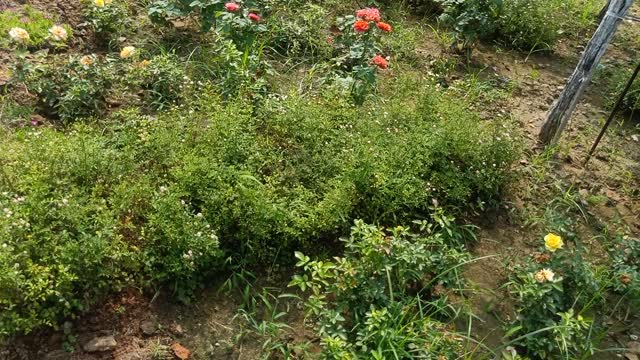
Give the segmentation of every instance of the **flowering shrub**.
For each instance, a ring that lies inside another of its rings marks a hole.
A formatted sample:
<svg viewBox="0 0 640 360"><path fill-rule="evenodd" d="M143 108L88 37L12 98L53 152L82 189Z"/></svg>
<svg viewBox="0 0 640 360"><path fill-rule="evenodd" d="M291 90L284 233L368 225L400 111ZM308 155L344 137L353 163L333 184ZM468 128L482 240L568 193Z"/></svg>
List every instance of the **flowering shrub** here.
<svg viewBox="0 0 640 360"><path fill-rule="evenodd" d="M107 62L95 56L85 56L81 57L73 56L68 58L64 57L43 57L23 70L23 80L29 91L37 95L44 112L54 115L65 121L73 121L79 118L91 116L102 112L106 105L105 100L112 84L111 71Z"/></svg>
<svg viewBox="0 0 640 360"><path fill-rule="evenodd" d="M591 307L603 301L602 295L605 286L600 280L588 262L583 259L583 252L579 249L566 249L561 236L551 233L544 237L544 247L523 264L517 266L509 284L510 293L516 297L518 316L508 334L519 340L515 343L526 349L527 354L542 358L547 358L559 355L573 357L586 354L593 354L594 348L590 335L594 330L595 323L586 316Z"/></svg>
<svg viewBox="0 0 640 360"><path fill-rule="evenodd" d="M200 21L201 29L205 32L217 27L222 27L231 25L230 18L236 21L235 25L241 28L247 27L243 20L244 19L254 23L259 23L262 19L261 15L255 10L256 2L251 0L246 1L220 0L197 1L191 0L155 0L149 3L148 14L152 21L167 24L171 18L186 17L194 14L198 16ZM226 23L222 25L217 24L221 18ZM231 17L231 14L236 16Z"/></svg>
<svg viewBox="0 0 640 360"><path fill-rule="evenodd" d="M356 11L356 16L349 16L338 18L337 25L339 32L332 41L335 46L336 56L333 61L339 72L339 81L349 88L354 99L357 104L362 104L374 88L378 70L384 70L388 68L388 60L381 55L380 38L383 34L393 31L391 25L384 23L379 10L375 8L366 8Z"/></svg>
<svg viewBox="0 0 640 360"><path fill-rule="evenodd" d="M25 4L23 8L15 11L9 10L0 12L0 47L9 47L11 44L23 47L41 47L47 44L57 47L64 46L69 40L73 33L71 28L66 24L58 24L55 20L45 16L43 13Z"/></svg>
<svg viewBox="0 0 640 360"><path fill-rule="evenodd" d="M233 41L237 48L241 51L253 51L253 44L259 34L265 32L267 29L263 22L262 18L256 11L246 7L242 7L235 2L224 5L233 9L220 12L217 19L217 24L216 31L224 37Z"/></svg>
<svg viewBox="0 0 640 360"><path fill-rule="evenodd" d="M129 9L126 1L120 0L85 0L85 8L84 12L87 22L93 30L97 41L104 45L108 45L123 35L130 24L130 20Z"/></svg>
<svg viewBox="0 0 640 360"><path fill-rule="evenodd" d="M302 253L296 252L297 266L304 270L303 275L295 275L290 284L310 293L305 305L308 316L317 321L316 330L321 338L326 358L356 358L372 356L377 359L397 358L430 358L435 354L448 359L460 354L462 344L453 332L445 325L423 314L437 312L432 310L431 298L443 296L447 288L460 288L458 269L469 258L469 254L462 248L451 244L450 233L456 233L461 230L453 226L442 228L432 223L422 222L422 233L412 233L409 228L400 226L390 229L382 229L356 220L349 238L345 239L345 255L330 261L313 261Z"/></svg>

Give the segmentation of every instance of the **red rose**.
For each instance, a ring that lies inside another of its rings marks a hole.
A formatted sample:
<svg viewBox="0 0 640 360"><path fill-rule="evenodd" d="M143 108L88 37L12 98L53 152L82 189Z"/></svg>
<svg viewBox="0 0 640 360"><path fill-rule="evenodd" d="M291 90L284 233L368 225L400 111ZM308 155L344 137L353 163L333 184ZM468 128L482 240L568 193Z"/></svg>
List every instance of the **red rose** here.
<svg viewBox="0 0 640 360"><path fill-rule="evenodd" d="M392 28L390 24L383 22L378 22L377 25L377 27L381 30L385 32L391 32L392 30Z"/></svg>
<svg viewBox="0 0 640 360"><path fill-rule="evenodd" d="M240 8L241 7L237 4L233 2L229 2L225 4L225 9L230 12L235 12L239 10Z"/></svg>
<svg viewBox="0 0 640 360"><path fill-rule="evenodd" d="M360 19L362 19L368 21L379 22L381 19L381 17L379 9L375 8L364 8L366 9L361 9L356 11L356 16Z"/></svg>
<svg viewBox="0 0 640 360"><path fill-rule="evenodd" d="M259 22L261 19L262 18L258 15L254 13L249 13L248 16L249 19L255 22Z"/></svg>
<svg viewBox="0 0 640 360"><path fill-rule="evenodd" d="M387 69L388 67L388 63L386 59L380 55L376 55L372 60L373 64L377 65L379 68L383 69Z"/></svg>
<svg viewBox="0 0 640 360"><path fill-rule="evenodd" d="M369 22L368 22L364 20L359 20L355 22L353 27L356 32L362 32L360 33L366 32L370 29Z"/></svg>

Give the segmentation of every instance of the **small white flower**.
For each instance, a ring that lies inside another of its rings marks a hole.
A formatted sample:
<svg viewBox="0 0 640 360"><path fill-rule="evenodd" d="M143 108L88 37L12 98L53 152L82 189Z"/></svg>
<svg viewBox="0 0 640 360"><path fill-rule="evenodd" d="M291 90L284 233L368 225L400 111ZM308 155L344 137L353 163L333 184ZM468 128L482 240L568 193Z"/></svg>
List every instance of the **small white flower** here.
<svg viewBox="0 0 640 360"><path fill-rule="evenodd" d="M18 42L16 43L26 44L30 39L29 33L24 29L19 27L15 27L10 29L9 34L13 41Z"/></svg>
<svg viewBox="0 0 640 360"><path fill-rule="evenodd" d="M56 41L66 41L68 37L68 33L64 27L57 25L53 25L49 30L49 32L52 38Z"/></svg>

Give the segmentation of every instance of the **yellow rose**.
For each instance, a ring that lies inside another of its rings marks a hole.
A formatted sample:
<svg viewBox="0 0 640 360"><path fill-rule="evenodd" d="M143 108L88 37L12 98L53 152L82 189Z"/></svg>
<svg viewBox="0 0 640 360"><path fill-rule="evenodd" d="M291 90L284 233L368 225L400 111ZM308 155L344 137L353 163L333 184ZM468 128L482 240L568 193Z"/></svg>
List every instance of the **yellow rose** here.
<svg viewBox="0 0 640 360"><path fill-rule="evenodd" d="M24 29L19 27L15 27L10 29L9 34L13 41L24 44L26 44L30 39L29 33Z"/></svg>
<svg viewBox="0 0 640 360"><path fill-rule="evenodd" d="M135 47L131 46L126 46L121 50L120 55L121 58L124 59L131 57L135 52L136 51Z"/></svg>
<svg viewBox="0 0 640 360"><path fill-rule="evenodd" d="M104 7L105 5L105 0L94 0L94 2L95 6L100 7Z"/></svg>
<svg viewBox="0 0 640 360"><path fill-rule="evenodd" d="M555 234L551 233L550 233L544 237L545 245L546 249L550 251L550 252L554 252L559 249L563 247L564 244L561 237Z"/></svg>

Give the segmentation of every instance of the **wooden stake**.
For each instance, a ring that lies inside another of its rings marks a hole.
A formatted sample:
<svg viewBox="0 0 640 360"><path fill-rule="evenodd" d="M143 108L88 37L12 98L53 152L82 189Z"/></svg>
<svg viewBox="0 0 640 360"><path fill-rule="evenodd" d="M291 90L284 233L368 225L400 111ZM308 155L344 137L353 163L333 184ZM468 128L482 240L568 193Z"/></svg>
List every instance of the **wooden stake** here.
<svg viewBox="0 0 640 360"><path fill-rule="evenodd" d="M545 145L555 145L558 141L577 105L579 99L588 84L591 80L594 72L599 62L616 32L619 24L626 13L632 4L634 0L610 0L609 7L592 38L589 42L574 72L569 79L563 91L560 96L554 103L540 132L539 137L540 142Z"/></svg>

